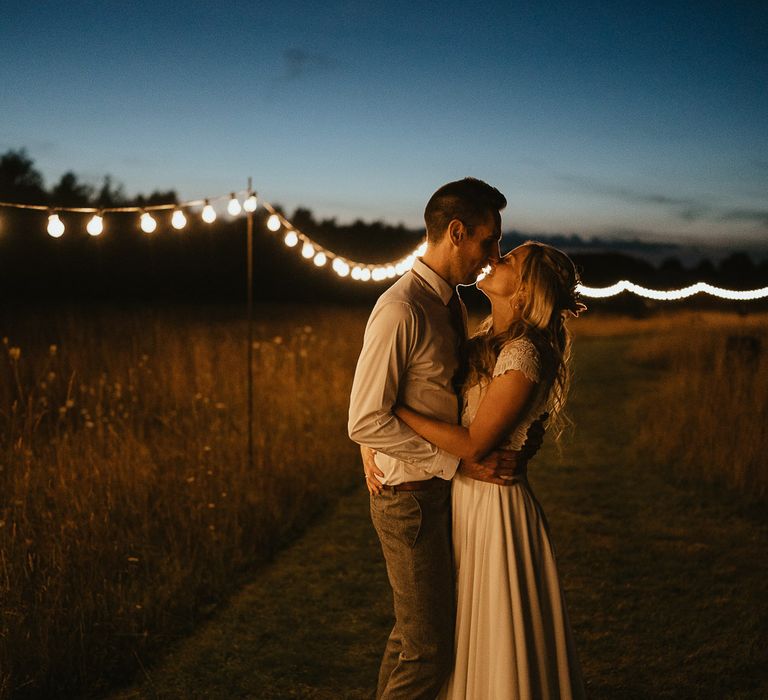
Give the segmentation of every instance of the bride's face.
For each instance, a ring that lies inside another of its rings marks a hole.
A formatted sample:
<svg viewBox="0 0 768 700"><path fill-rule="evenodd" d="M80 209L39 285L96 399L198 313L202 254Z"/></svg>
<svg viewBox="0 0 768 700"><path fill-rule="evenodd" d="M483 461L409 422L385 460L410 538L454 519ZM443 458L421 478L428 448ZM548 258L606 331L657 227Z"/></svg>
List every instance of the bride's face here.
<svg viewBox="0 0 768 700"><path fill-rule="evenodd" d="M500 258L495 264L491 262L491 270L476 286L487 296L512 297L517 293L521 283L521 266L527 252L525 246L519 246Z"/></svg>

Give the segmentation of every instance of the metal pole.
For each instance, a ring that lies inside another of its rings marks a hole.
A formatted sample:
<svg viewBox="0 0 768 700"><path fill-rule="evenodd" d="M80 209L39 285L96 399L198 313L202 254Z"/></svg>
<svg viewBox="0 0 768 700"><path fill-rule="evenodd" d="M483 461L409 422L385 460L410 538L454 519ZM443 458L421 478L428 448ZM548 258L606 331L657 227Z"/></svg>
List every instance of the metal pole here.
<svg viewBox="0 0 768 700"><path fill-rule="evenodd" d="M248 427L248 466L251 471L254 467L253 428L253 218L254 212L247 210L247 332L248 338L247 365L247 383L248 405L247 415ZM252 196L252 178L248 177L248 197Z"/></svg>

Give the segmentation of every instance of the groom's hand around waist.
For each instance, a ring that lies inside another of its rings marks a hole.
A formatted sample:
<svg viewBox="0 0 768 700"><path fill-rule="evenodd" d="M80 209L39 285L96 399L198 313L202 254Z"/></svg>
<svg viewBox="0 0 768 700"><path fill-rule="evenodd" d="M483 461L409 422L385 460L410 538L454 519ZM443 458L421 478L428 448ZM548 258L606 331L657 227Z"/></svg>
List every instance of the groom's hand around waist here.
<svg viewBox="0 0 768 700"><path fill-rule="evenodd" d="M526 472L528 457L524 451L496 450L490 453L479 462L472 462L461 459L458 469L459 473L474 479L503 484Z"/></svg>

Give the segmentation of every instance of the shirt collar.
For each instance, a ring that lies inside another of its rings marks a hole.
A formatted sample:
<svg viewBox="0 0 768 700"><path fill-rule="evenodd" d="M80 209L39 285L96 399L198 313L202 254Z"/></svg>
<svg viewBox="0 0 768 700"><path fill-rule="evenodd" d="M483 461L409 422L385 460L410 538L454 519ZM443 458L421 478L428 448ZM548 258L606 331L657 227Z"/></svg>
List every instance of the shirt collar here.
<svg viewBox="0 0 768 700"><path fill-rule="evenodd" d="M440 298L443 304L447 305L455 292L454 288L420 259L418 257L414 262L412 270L428 284Z"/></svg>

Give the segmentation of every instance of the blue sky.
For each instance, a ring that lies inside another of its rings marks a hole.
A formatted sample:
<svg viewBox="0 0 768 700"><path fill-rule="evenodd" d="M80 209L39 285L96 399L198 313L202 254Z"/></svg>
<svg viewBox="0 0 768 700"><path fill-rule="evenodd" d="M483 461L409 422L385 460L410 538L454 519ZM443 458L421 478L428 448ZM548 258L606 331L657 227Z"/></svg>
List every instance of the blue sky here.
<svg viewBox="0 0 768 700"><path fill-rule="evenodd" d="M559 232L683 242L709 242L725 248L768 239L768 5L764 2L691 2L467 3L463 2L185 3L137 2L4 2L0 38L0 151L25 146L50 185L68 168L92 183L111 173L131 193L174 188L183 199L211 196L244 187L249 174L263 197L291 208L303 204L320 216L385 220L419 226L425 200L441 183L470 174L489 181L508 195L504 226L532 233Z"/></svg>

